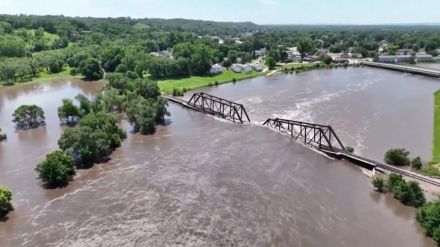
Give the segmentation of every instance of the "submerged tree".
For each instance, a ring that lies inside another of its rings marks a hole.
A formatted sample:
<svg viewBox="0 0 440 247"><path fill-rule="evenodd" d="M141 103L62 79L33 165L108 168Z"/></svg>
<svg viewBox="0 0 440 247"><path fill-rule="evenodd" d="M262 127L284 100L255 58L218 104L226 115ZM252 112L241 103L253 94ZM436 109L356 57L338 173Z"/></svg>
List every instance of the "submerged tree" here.
<svg viewBox="0 0 440 247"><path fill-rule="evenodd" d="M44 123L45 118L43 109L41 107L34 105L22 105L15 110L13 114L13 122L16 123L17 128L27 129L28 128L34 128L39 126Z"/></svg>
<svg viewBox="0 0 440 247"><path fill-rule="evenodd" d="M13 209L12 204L12 193L8 188L1 186L0 187L0 219L1 219L5 218L8 213Z"/></svg>
<svg viewBox="0 0 440 247"><path fill-rule="evenodd" d="M6 134L2 134L1 131L1 127L0 129L0 141L6 140L7 138Z"/></svg>
<svg viewBox="0 0 440 247"><path fill-rule="evenodd" d="M62 186L68 183L72 178L75 173L74 166L74 162L71 156L60 150L54 152L47 155L45 160L38 165L35 170L38 172L39 177L46 185L51 186Z"/></svg>
<svg viewBox="0 0 440 247"><path fill-rule="evenodd" d="M391 149L386 152L384 160L387 164L398 166L406 166L410 165L410 159L408 158L409 154L409 152L404 149Z"/></svg>
<svg viewBox="0 0 440 247"><path fill-rule="evenodd" d="M379 192L383 192L383 191L385 187L385 182L383 178L379 177L374 177L372 181L372 183L375 189Z"/></svg>
<svg viewBox="0 0 440 247"><path fill-rule="evenodd" d="M66 123L75 123L82 115L78 106L74 105L72 100L68 99L64 99L62 100L62 104L58 109L58 116L61 122ZM69 122L69 118L73 118L73 120Z"/></svg>

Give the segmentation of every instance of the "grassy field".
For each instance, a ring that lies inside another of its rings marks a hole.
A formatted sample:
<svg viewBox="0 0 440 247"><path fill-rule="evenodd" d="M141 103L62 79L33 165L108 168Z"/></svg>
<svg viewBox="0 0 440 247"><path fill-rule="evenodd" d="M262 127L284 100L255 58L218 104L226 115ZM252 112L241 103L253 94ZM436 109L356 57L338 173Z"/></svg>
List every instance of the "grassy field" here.
<svg viewBox="0 0 440 247"><path fill-rule="evenodd" d="M435 163L440 163L440 90L434 94L434 130L433 151L433 156L432 161Z"/></svg>
<svg viewBox="0 0 440 247"><path fill-rule="evenodd" d="M220 84L230 82L234 79L239 80L256 77L264 73L254 71L250 73L235 73L230 70L226 70L222 73L214 76L191 76L191 77L175 79L159 80L158 83L160 90L166 93L171 94L174 89L182 90L185 88L189 90L197 89L211 85L215 85L216 83Z"/></svg>
<svg viewBox="0 0 440 247"><path fill-rule="evenodd" d="M440 176L440 171L439 167L440 159L440 90L434 94L434 133L433 140L432 159L431 164L427 167L422 170L422 173L426 175L435 176Z"/></svg>
<svg viewBox="0 0 440 247"><path fill-rule="evenodd" d="M38 77L33 78L31 81L23 82L15 82L15 84L11 86L7 86L3 85L0 81L0 89L4 87L11 87L19 85L29 84L34 83L45 82L49 82L53 80L60 79L65 79L80 78L75 76L71 76L70 73L71 68L70 67L66 67L62 72L58 73L50 74L44 71L39 73Z"/></svg>

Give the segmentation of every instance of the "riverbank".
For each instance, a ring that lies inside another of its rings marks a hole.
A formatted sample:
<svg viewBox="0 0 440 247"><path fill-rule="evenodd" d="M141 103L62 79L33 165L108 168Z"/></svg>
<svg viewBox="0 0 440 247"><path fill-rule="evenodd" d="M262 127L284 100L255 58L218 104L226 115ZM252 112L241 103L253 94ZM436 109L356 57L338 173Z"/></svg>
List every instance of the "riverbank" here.
<svg viewBox="0 0 440 247"><path fill-rule="evenodd" d="M70 75L71 68L70 67L66 67L62 72L56 73L51 74L45 71L39 73L38 77L36 77L29 81L21 82L15 82L14 84L10 85L2 83L0 83L0 89L7 88L15 87L36 83L42 83L49 82L55 80L81 79L80 78L82 77L78 76L74 76Z"/></svg>
<svg viewBox="0 0 440 247"><path fill-rule="evenodd" d="M428 176L440 177L440 165L439 167L440 161L440 90L439 90L434 93L434 123L433 142L432 155L432 159L429 165L423 169L422 169L421 173Z"/></svg>
<svg viewBox="0 0 440 247"><path fill-rule="evenodd" d="M248 79L260 76L265 74L265 72L259 72L253 71L249 73L236 73L228 69L224 71L220 74L213 76L195 76L173 79L159 80L158 85L161 91L165 93L170 94L175 90L183 91L188 90L193 90L209 86L217 85L240 80Z"/></svg>

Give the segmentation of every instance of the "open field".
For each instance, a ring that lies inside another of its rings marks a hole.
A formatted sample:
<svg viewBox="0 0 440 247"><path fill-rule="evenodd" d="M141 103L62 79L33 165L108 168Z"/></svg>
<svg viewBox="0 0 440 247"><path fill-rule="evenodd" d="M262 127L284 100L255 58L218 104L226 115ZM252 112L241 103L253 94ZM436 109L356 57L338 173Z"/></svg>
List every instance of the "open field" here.
<svg viewBox="0 0 440 247"><path fill-rule="evenodd" d="M221 84L233 81L233 79L240 80L251 78L264 74L265 73L253 71L249 73L235 73L230 70L226 70L222 73L214 76L194 76L183 78L175 79L159 80L158 83L160 90L168 94L172 93L173 89L183 90L182 89L192 90L203 87L216 84L216 83Z"/></svg>
<svg viewBox="0 0 440 247"><path fill-rule="evenodd" d="M15 82L15 84L10 86L3 85L0 81L0 88L17 86L21 85L34 83L47 82L58 79L63 79L80 78L77 76L71 76L70 73L71 68L67 66L64 70L58 73L51 74L45 71L44 72L40 72L38 76L34 78L30 81L22 82Z"/></svg>

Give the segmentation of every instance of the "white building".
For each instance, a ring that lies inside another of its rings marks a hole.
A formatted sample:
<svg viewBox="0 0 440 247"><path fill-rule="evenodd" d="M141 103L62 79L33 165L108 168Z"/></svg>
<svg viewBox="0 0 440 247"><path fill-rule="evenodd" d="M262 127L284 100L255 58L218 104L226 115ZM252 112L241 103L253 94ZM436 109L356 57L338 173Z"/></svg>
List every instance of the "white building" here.
<svg viewBox="0 0 440 247"><path fill-rule="evenodd" d="M385 63L396 63L396 56L392 56L382 55L378 57L378 62Z"/></svg>
<svg viewBox="0 0 440 247"><path fill-rule="evenodd" d="M156 57L166 57L171 58L172 56L172 55L171 51L165 50L161 51L155 52L150 52L149 55Z"/></svg>
<svg viewBox="0 0 440 247"><path fill-rule="evenodd" d="M426 54L418 54L420 55L416 55L416 62L433 62L434 60L433 61L433 56L428 54L424 55Z"/></svg>
<svg viewBox="0 0 440 247"><path fill-rule="evenodd" d="M267 51L266 52L266 48L263 48L259 50L255 50L254 52L255 56L260 57L266 55Z"/></svg>
<svg viewBox="0 0 440 247"><path fill-rule="evenodd" d="M210 70L210 74L213 74L211 75L222 73L225 69L224 67L218 64L213 64L215 65L212 65Z"/></svg>
<svg viewBox="0 0 440 247"><path fill-rule="evenodd" d="M258 63L259 64L255 64L253 67L255 71L260 72L264 70L264 66L263 65Z"/></svg>
<svg viewBox="0 0 440 247"><path fill-rule="evenodd" d="M249 73L253 71L253 70L252 66L248 65L243 65L242 67L242 71L245 73Z"/></svg>
<svg viewBox="0 0 440 247"><path fill-rule="evenodd" d="M234 64L231 66L231 70L236 73L240 73L242 70L242 66L238 64Z"/></svg>

